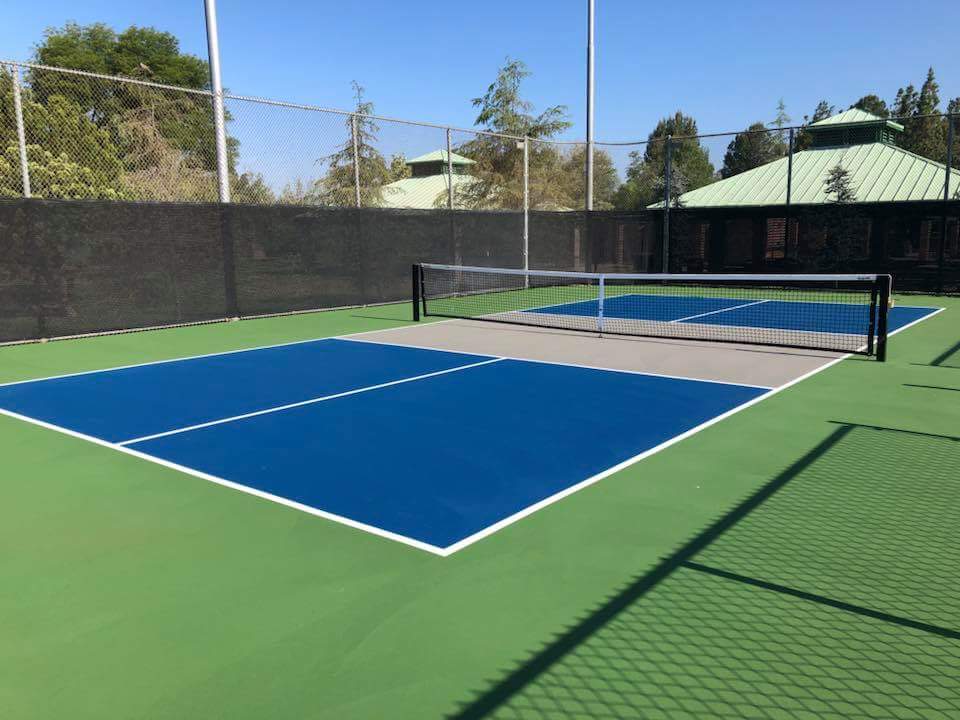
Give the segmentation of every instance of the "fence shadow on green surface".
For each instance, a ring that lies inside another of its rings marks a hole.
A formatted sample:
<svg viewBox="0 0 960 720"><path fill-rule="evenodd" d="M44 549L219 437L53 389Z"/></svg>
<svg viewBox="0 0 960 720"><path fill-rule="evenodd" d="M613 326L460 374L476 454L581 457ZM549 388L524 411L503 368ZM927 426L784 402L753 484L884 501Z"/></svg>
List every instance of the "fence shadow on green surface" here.
<svg viewBox="0 0 960 720"><path fill-rule="evenodd" d="M913 364L936 367L945 368L960 369L960 341L947 349L928 363L913 363Z"/></svg>
<svg viewBox="0 0 960 720"><path fill-rule="evenodd" d="M952 387L939 386L918 384L904 383L903 386L905 387L927 389L932 390L951 391L960 392L960 388Z"/></svg>
<svg viewBox="0 0 960 720"><path fill-rule="evenodd" d="M960 591L954 578L960 557L955 528L960 527L960 438L841 423L823 442L645 574L636 579L457 711L453 718L793 717L948 717L960 712Z"/></svg>

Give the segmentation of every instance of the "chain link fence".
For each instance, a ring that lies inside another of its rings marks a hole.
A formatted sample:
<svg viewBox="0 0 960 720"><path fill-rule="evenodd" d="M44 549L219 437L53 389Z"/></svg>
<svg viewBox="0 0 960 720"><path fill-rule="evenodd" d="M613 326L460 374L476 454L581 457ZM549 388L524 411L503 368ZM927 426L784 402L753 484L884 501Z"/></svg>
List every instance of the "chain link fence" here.
<svg viewBox="0 0 960 720"><path fill-rule="evenodd" d="M0 200L6 232L0 240L0 293L33 330L4 332L7 339L50 335L51 317L80 311L56 299L56 287L72 292L95 279L72 281L68 268L85 265L95 253L134 251L139 240L117 248L88 237L73 248L68 211L48 201L97 201L96 212L76 210L77 218L111 238L136 233L182 258L178 244L192 235L180 225L191 203L203 207L198 227L214 223L225 245L200 248L205 268L219 252L227 280L202 317L305 309L402 299L404 292L355 269L337 290L332 266L363 261L369 273L389 271L382 255L469 264L616 272L892 272L899 289L960 293L960 114L880 118L853 109L801 127L770 128L758 123L736 133L682 135L678 131L695 127L679 113L643 143L594 143L594 209L585 210L586 144L505 135L230 94L224 96L227 145L226 166L217 166L212 92L25 63L0 62ZM102 309L80 303L90 318L62 323L62 333L124 326ZM193 321L173 300L161 317L137 317L130 324ZM231 200L228 224L218 214L218 178L226 178ZM143 203L174 204L167 214L155 209L154 228L143 228L132 219L149 216ZM279 278L302 289L284 298L269 289ZM157 257L141 269L151 277L170 260ZM328 278L294 277L297 262ZM117 204L112 225L100 201ZM139 249L140 258L153 258L153 250ZM26 287L37 296L24 303ZM323 226L342 231L335 238Z"/></svg>

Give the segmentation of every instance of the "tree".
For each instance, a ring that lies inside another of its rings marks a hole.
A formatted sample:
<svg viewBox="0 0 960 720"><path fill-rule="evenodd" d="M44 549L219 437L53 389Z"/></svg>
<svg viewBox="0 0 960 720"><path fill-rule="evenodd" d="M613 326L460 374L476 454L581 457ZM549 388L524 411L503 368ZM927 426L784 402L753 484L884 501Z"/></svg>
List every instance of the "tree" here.
<svg viewBox="0 0 960 720"><path fill-rule="evenodd" d="M601 210L613 209L613 199L619 185L619 180L612 157L604 150L594 149L593 160L593 195L594 209ZM576 145L562 160L562 171L566 181L566 200L562 203L566 208L581 209L586 207L585 178L586 145Z"/></svg>
<svg viewBox="0 0 960 720"><path fill-rule="evenodd" d="M490 132L513 136L509 138L479 134L473 139L457 148L457 152L474 160L476 164L471 167L472 182L462 185L457 194L458 204L475 208L521 208L523 203L523 146L515 138L548 139L570 127L565 106L551 106L537 115L532 114L533 104L521 97L522 81L531 75L524 62L508 57L483 95L472 100L473 105L479 109L475 124ZM560 160L556 150L541 143L532 143L529 157L530 177L546 177L545 168L554 166Z"/></svg>
<svg viewBox="0 0 960 720"><path fill-rule="evenodd" d="M29 82L39 103L45 104L54 96L66 97L79 105L83 113L99 126L115 133L128 114L138 114L143 107L149 107L155 115L159 129L168 142L183 153L188 166L214 170L216 166L213 120L208 96L35 69L29 73ZM208 64L198 57L180 52L177 37L153 28L131 27L119 34L103 23L82 26L75 23L68 23L62 27L48 30L43 41L35 50L34 58L38 63L104 74L117 75L193 89L209 89ZM239 144L235 138L228 138L228 163L232 173L236 165Z"/></svg>
<svg viewBox="0 0 960 720"><path fill-rule="evenodd" d="M375 147L379 126L370 116L374 111L374 104L364 99L365 89L355 80L352 84L355 100L355 114L346 118L347 139L336 152L322 159L329 165L326 175L314 184L309 199L316 204L347 207L356 206L356 181L359 174L360 207L378 207L383 203L384 186L393 181L383 156ZM355 154L359 171L355 173Z"/></svg>
<svg viewBox="0 0 960 720"><path fill-rule="evenodd" d="M852 183L849 171L838 164L829 170L827 177L824 182L825 192L829 202L840 203L847 203L856 201L856 195L851 183Z"/></svg>
<svg viewBox="0 0 960 720"><path fill-rule="evenodd" d="M254 204L271 204L275 202L276 198L273 192L263 179L262 175L248 171L231 177L231 202Z"/></svg>
<svg viewBox="0 0 960 720"><path fill-rule="evenodd" d="M875 94L869 94L862 97L849 107L852 109L858 109L872 114L881 118L885 118L889 117L890 111L885 101L880 98Z"/></svg>
<svg viewBox="0 0 960 720"><path fill-rule="evenodd" d="M726 178L767 164L784 155L784 146L776 134L767 130L762 122L757 122L748 127L746 131L737 134L728 146L724 159L724 164L720 171L721 178Z"/></svg>
<svg viewBox="0 0 960 720"><path fill-rule="evenodd" d="M56 96L45 105L38 102L29 87L22 90L23 117L28 143L27 154L32 194L38 197L62 197L76 199L108 198L118 199L123 197L122 166L117 149L109 134L84 115L81 108L67 98ZM0 73L0 157L0 195L21 195L23 191L19 157L19 150L12 104L12 77L7 73Z"/></svg>
<svg viewBox="0 0 960 720"><path fill-rule="evenodd" d="M411 176L411 170L406 161L406 157L402 154L394 154L391 158L389 170L389 174L392 182L404 179Z"/></svg>
<svg viewBox="0 0 960 720"><path fill-rule="evenodd" d="M773 127L777 128L777 138L782 147L782 151L785 152L788 139L787 131L784 129L791 123L792 119L786 111L786 107L783 98L780 98L777 105L777 113L774 119L771 123Z"/></svg>
<svg viewBox="0 0 960 720"><path fill-rule="evenodd" d="M615 195L615 206L620 209L640 209L662 200L666 182L664 177L667 139L671 135L671 173L674 177L671 186L674 202L678 202L679 195L711 183L715 180L715 171L706 149L702 147L696 137L698 131L695 119L678 111L672 116L662 119L650 134L643 155L636 150L630 154L631 160L626 172L627 180Z"/></svg>
<svg viewBox="0 0 960 720"><path fill-rule="evenodd" d="M825 100L821 100L817 105L813 112L812 116L805 115L802 123L806 126L821 121L835 114L836 108ZM812 144L813 139L811 134L802 129L795 135L795 151L800 151L808 149Z"/></svg>

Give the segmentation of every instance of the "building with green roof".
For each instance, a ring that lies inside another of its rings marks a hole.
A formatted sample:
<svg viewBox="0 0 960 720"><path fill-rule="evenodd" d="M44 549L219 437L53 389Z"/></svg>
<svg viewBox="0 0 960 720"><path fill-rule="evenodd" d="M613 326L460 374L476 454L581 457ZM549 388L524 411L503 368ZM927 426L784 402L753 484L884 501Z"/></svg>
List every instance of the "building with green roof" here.
<svg viewBox="0 0 960 720"><path fill-rule="evenodd" d="M451 176L453 184L454 198L475 180L468 174L470 166L475 165L475 161L454 152L450 153L449 165L446 150L436 150L406 161L411 176L383 186L382 206L387 208L430 209L446 207ZM452 177L447 171L452 168Z"/></svg>
<svg viewBox="0 0 960 720"><path fill-rule="evenodd" d="M786 270L810 266L811 261L821 262L821 269L829 269L823 248L842 240L843 265L869 271L910 265L911 269L960 264L957 209L960 203L944 203L944 190L948 172L945 164L914 153L900 146L904 125L853 108L805 127L807 147L777 160L679 195L676 207L671 207L670 249L671 265L679 271ZM827 191L827 179L836 168L843 168L852 199L840 204ZM951 199L960 199L960 170L949 170ZM662 213L663 202L649 207Z"/></svg>

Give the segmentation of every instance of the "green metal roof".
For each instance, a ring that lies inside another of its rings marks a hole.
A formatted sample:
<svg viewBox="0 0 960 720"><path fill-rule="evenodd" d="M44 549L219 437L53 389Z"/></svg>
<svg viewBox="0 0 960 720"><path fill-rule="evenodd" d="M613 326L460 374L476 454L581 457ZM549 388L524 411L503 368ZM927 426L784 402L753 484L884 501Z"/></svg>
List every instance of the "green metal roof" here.
<svg viewBox="0 0 960 720"><path fill-rule="evenodd" d="M447 162L447 154L446 150L437 150L406 161L408 165L424 163L439 162ZM472 165L476 162L456 153L451 153L451 164L459 166Z"/></svg>
<svg viewBox="0 0 960 720"><path fill-rule="evenodd" d="M380 207L393 208L432 209L439 207L446 207L446 198L448 190L447 174L411 178L407 178L390 183L384 186ZM454 198L456 202L457 191L476 181L472 176L453 174Z"/></svg>
<svg viewBox="0 0 960 720"><path fill-rule="evenodd" d="M932 200L942 200L946 166L892 145L877 142L846 147L817 148L794 153L791 203L795 205L814 205L828 202L824 186L829 171L838 164L849 171L856 202L898 202ZM787 161L786 157L681 195L682 206L688 208L744 207L786 204ZM960 188L960 171L951 170L951 189ZM662 207L662 202L649 207Z"/></svg>
<svg viewBox="0 0 960 720"><path fill-rule="evenodd" d="M830 127L834 127L840 125L851 125L874 124L883 123L900 131L904 131L904 126L891 120L886 120L874 114L856 108L852 108L848 110L811 124L809 128Z"/></svg>

